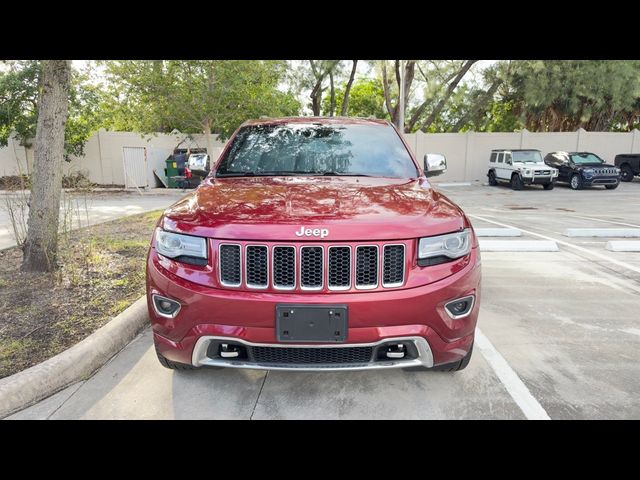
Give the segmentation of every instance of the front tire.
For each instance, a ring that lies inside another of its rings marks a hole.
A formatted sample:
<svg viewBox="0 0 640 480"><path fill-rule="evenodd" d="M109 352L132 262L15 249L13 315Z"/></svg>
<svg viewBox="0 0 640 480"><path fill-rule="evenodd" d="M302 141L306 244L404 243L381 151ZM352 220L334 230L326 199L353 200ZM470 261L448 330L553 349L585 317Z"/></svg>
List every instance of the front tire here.
<svg viewBox="0 0 640 480"><path fill-rule="evenodd" d="M511 185L512 189L518 191L523 189L524 185L522 180L518 174L513 174L511 178Z"/></svg>
<svg viewBox="0 0 640 480"><path fill-rule="evenodd" d="M623 165L621 168L621 181L626 182L630 182L633 180L634 174L633 169L628 165Z"/></svg>
<svg viewBox="0 0 640 480"><path fill-rule="evenodd" d="M571 189L575 190L579 190L583 189L583 182L581 176L578 174L573 174L570 180L570 185Z"/></svg>
<svg viewBox="0 0 640 480"><path fill-rule="evenodd" d="M495 173L492 169L488 174L488 182L490 186L497 186L498 184Z"/></svg>
<svg viewBox="0 0 640 480"><path fill-rule="evenodd" d="M548 183L543 185L544 190L553 190L554 187L554 183L552 182Z"/></svg>

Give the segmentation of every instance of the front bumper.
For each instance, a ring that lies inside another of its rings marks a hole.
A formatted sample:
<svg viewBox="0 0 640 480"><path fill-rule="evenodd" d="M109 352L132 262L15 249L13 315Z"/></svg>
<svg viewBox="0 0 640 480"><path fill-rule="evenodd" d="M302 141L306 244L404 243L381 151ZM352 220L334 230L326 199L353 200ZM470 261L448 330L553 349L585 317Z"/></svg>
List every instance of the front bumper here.
<svg viewBox="0 0 640 480"><path fill-rule="evenodd" d="M549 176L541 176L529 177L521 176L521 178L524 184L528 185L535 184L548 184L556 181L557 177Z"/></svg>
<svg viewBox="0 0 640 480"><path fill-rule="evenodd" d="M473 248L469 263L465 268L439 281L421 287L388 291L320 294L246 292L206 287L182 279L162 268L153 249L149 253L147 268L147 284L149 313L156 346L160 354L172 361L197 366L220 366L236 368L295 370L357 370L419 366L429 367L459 361L470 351L479 309L480 291L480 263L478 250ZM369 362L358 363L300 365L289 363L258 362L251 358L237 359L223 359L209 352L210 342L221 341L248 346L263 346L271 348L345 348L380 345L390 341L399 342L403 340L414 345L416 354L410 358L389 360L374 358ZM324 305L345 304L349 307L349 328L345 343L312 345L281 343L276 340L275 317L276 305L283 303ZM156 315L150 299L154 293L179 301L182 306L179 314L173 319ZM475 302L469 315L459 319L451 318L445 311L443 304L466 295L475 295Z"/></svg>
<svg viewBox="0 0 640 480"><path fill-rule="evenodd" d="M588 178L583 175L583 186L600 185L612 185L616 184L620 182L620 176L597 176Z"/></svg>

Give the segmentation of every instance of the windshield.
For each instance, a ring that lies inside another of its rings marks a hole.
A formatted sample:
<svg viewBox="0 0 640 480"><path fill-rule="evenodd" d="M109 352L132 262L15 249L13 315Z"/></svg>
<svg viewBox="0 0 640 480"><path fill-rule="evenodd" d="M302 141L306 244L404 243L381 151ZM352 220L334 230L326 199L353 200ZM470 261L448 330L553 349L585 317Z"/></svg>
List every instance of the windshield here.
<svg viewBox="0 0 640 480"><path fill-rule="evenodd" d="M593 153L580 153L578 154L570 154L571 161L575 164L601 164L605 161Z"/></svg>
<svg viewBox="0 0 640 480"><path fill-rule="evenodd" d="M540 151L533 150L529 151L513 151L512 154L513 158L513 162L532 163L537 163L542 162L542 156Z"/></svg>
<svg viewBox="0 0 640 480"><path fill-rule="evenodd" d="M417 170L407 150L395 130L390 126L378 125L300 123L246 126L240 130L218 168L216 176L281 175L326 175L369 176L411 178L419 176Z"/></svg>

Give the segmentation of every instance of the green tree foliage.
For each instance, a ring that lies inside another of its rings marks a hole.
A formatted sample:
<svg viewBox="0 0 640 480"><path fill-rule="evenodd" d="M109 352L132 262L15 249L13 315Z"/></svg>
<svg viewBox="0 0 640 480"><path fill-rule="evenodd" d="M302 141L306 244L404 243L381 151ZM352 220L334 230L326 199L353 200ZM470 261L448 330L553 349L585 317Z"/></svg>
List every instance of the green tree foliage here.
<svg viewBox="0 0 640 480"><path fill-rule="evenodd" d="M0 71L0 146L6 146L13 131L21 144L29 146L36 133L36 129L42 70L40 61L31 60L27 61L4 61L4 71ZM69 110L69 115L65 130L65 153L67 160L69 155L83 155L85 142L93 132L99 128L101 121L99 106L102 96L97 86L89 82L88 74L72 70Z"/></svg>
<svg viewBox="0 0 640 480"><path fill-rule="evenodd" d="M134 130L144 132L168 132L176 128L185 133L217 133L223 138L227 137L245 120L262 116L279 116L296 115L301 107L292 93L280 91L279 87L285 74L286 63L279 61L241 61L171 60L167 61L111 61L105 63L111 100L102 105L106 124L116 130Z"/></svg>
<svg viewBox="0 0 640 480"><path fill-rule="evenodd" d="M484 72L484 80L480 86L463 89L452 100L449 110L439 118L437 127L444 131L512 131L524 128L533 131L574 131L581 128L591 131L627 131L640 126L640 61L554 61L505 61L499 62Z"/></svg>
<svg viewBox="0 0 640 480"><path fill-rule="evenodd" d="M354 117L370 117L390 119L384 107L384 94L381 82L375 79L368 78L366 79L359 79L354 82L350 92L347 115ZM341 110L344 96L345 86L336 87L336 112ZM330 108L330 97L324 97L322 101L322 111L323 115L328 115Z"/></svg>

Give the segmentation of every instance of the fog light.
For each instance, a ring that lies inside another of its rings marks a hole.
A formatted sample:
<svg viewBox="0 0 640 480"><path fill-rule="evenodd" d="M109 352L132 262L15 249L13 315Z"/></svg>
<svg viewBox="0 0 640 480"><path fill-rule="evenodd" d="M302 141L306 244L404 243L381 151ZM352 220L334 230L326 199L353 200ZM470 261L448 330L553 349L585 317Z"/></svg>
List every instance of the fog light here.
<svg viewBox="0 0 640 480"><path fill-rule="evenodd" d="M473 307L475 297L472 295L466 297L460 298L447 303L445 306L445 310L450 317L454 319L462 318L470 314Z"/></svg>
<svg viewBox="0 0 640 480"><path fill-rule="evenodd" d="M181 307L180 303L174 300L154 294L152 297L154 308L157 314L164 317L169 318L174 318L177 314Z"/></svg>

